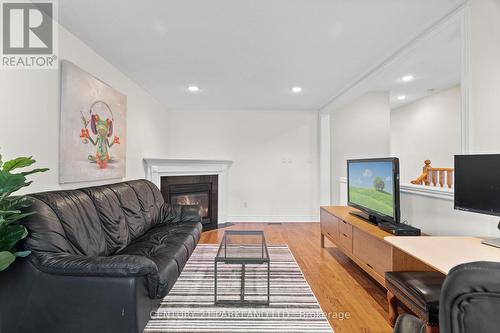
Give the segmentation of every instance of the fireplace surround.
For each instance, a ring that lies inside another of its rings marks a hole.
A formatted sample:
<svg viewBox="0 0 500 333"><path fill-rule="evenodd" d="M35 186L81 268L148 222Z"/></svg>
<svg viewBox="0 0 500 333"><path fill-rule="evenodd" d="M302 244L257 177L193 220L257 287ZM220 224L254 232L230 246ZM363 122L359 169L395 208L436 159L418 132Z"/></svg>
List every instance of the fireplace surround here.
<svg viewBox="0 0 500 333"><path fill-rule="evenodd" d="M143 162L145 170L146 178L151 181L159 188L161 188L161 178L169 176L198 176L217 175L217 221L219 225L227 222L227 212L228 174L233 161L229 160L186 159L168 158L144 158Z"/></svg>

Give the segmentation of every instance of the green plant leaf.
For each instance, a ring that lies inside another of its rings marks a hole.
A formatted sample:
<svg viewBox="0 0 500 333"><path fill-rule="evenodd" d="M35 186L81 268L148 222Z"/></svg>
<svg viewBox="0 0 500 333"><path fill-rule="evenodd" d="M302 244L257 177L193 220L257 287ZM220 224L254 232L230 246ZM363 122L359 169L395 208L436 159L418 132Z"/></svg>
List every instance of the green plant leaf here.
<svg viewBox="0 0 500 333"><path fill-rule="evenodd" d="M24 168L30 166L36 162L30 157L20 157L3 163L2 156L0 154L0 271L5 269L15 261L16 257L24 257L29 255L31 251L21 251L15 252L16 244L28 235L28 231L24 226L17 223L20 220L33 214L33 212L24 213L23 209L33 205L33 199L26 196L12 196L13 193L22 188L30 185L32 181L27 181L26 176L36 173L48 171L44 168L36 168L32 170L14 173L12 171L19 168Z"/></svg>
<svg viewBox="0 0 500 333"><path fill-rule="evenodd" d="M20 214L21 212L22 211L16 210L10 210L6 211L4 210L0 210L0 215L5 215L16 214Z"/></svg>
<svg viewBox="0 0 500 333"><path fill-rule="evenodd" d="M17 243L28 235L28 231L24 226L15 224L14 225L10 224L2 224L0 230L0 251L10 250L14 248Z"/></svg>
<svg viewBox="0 0 500 333"><path fill-rule="evenodd" d="M1 252L0 253L0 271L2 271L6 269L14 262L16 257L11 252L7 251L3 251Z"/></svg>
<svg viewBox="0 0 500 333"><path fill-rule="evenodd" d="M28 157L19 157L15 159L8 161L3 164L3 170L6 171L11 171L18 168L21 168L29 166L36 162L36 161L32 159L32 156Z"/></svg>
<svg viewBox="0 0 500 333"><path fill-rule="evenodd" d="M25 176L32 174L41 172L45 172L49 170L49 168L36 168L38 169L34 169L30 171L22 172L20 173Z"/></svg>
<svg viewBox="0 0 500 333"><path fill-rule="evenodd" d="M14 255L17 257L26 257L30 255L31 253L31 251L17 251L19 252L15 252Z"/></svg>
<svg viewBox="0 0 500 333"><path fill-rule="evenodd" d="M3 199L3 204L1 205L2 209L7 210L21 210L19 209L30 207L33 203L33 199L29 197L25 196L16 196L14 197L9 197L4 200Z"/></svg>
<svg viewBox="0 0 500 333"><path fill-rule="evenodd" d="M4 216L4 219L6 223L13 223L22 219L29 216L34 214L34 212L29 212L25 213L19 214L14 214L6 216Z"/></svg>
<svg viewBox="0 0 500 333"><path fill-rule="evenodd" d="M21 174L12 174L8 171L0 170L0 192L5 196L10 194L18 190L23 187L27 186L31 183L26 183L26 177Z"/></svg>

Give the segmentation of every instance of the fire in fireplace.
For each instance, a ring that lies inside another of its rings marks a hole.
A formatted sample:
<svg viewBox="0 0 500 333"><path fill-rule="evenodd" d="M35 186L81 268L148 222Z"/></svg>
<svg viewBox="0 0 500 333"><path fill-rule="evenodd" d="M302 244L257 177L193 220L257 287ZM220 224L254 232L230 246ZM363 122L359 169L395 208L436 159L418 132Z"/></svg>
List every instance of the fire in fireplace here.
<svg viewBox="0 0 500 333"><path fill-rule="evenodd" d="M182 205L196 205L200 206L199 213L203 218L209 217L209 195L206 193L192 193L189 194L172 195L172 203Z"/></svg>
<svg viewBox="0 0 500 333"><path fill-rule="evenodd" d="M169 176L161 177L161 191L166 202L173 204L188 205L199 205L200 213L202 217L202 222L204 230L212 229L217 227L218 219L218 175L197 175L195 176Z"/></svg>

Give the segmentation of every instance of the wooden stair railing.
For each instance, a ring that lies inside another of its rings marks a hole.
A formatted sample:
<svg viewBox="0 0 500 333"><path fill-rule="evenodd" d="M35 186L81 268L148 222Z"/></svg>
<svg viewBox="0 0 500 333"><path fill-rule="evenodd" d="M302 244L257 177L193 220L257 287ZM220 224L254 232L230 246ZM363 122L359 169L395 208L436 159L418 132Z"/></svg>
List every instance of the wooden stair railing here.
<svg viewBox="0 0 500 333"><path fill-rule="evenodd" d="M449 189L453 186L453 178L454 168L432 168L430 160L426 160L424 165L422 175L410 182L413 184L431 186L429 185L444 187L445 182Z"/></svg>

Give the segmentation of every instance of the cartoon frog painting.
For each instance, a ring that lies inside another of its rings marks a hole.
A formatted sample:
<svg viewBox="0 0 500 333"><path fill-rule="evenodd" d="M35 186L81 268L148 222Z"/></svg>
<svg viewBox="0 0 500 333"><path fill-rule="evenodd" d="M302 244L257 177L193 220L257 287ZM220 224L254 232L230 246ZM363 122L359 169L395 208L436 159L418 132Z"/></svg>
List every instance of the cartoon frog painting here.
<svg viewBox="0 0 500 333"><path fill-rule="evenodd" d="M96 163L99 169L108 169L108 162L112 161L112 158L110 154L110 149L116 144L120 144L119 136L114 136L110 144L109 138L113 135L113 117L111 109L108 104L103 101L95 101L90 108L90 119L86 119L82 112L82 119L84 126L80 133L80 137L85 145L86 144L90 143L96 147L96 151L95 155L89 155L88 160L92 163ZM93 112L93 107L99 103L104 105L111 115L111 119L107 118L106 119L102 118L97 114ZM89 122L92 133L96 136L94 138L91 136L88 128Z"/></svg>
<svg viewBox="0 0 500 333"><path fill-rule="evenodd" d="M98 181L112 179L121 179L126 176L127 148L127 96L98 78L66 60L61 60L61 71L59 145L59 182L62 184L89 181Z"/></svg>

